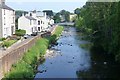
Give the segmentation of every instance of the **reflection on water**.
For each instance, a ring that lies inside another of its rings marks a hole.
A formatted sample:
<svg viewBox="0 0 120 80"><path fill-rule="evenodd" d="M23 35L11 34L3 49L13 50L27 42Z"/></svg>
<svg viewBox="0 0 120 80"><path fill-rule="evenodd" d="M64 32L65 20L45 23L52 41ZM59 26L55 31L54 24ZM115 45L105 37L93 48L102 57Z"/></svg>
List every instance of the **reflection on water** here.
<svg viewBox="0 0 120 80"><path fill-rule="evenodd" d="M37 71L38 69L38 72L35 77L36 78L80 78L82 79L87 78L89 80L90 78L93 79L93 78L101 80L103 80L99 78L108 78L119 77L117 72L115 71L119 70L120 72L119 68L120 66L116 63L113 61L112 61L110 57L106 57L106 55L102 55L95 53L91 53L85 49L82 49L80 46L80 44L85 44L89 42L80 39L83 38L77 33L73 27L66 27L62 35L58 41L58 45L53 46L50 50L48 50L45 56L45 62L42 63L44 64L39 65Z"/></svg>

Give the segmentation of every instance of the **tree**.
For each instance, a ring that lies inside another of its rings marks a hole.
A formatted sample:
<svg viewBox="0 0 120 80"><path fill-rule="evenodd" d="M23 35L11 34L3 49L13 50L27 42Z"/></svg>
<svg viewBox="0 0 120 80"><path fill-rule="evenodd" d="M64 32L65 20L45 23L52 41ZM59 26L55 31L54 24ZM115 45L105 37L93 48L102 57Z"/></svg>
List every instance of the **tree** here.
<svg viewBox="0 0 120 80"><path fill-rule="evenodd" d="M18 36L23 36L27 33L26 32L25 30L18 29L20 30L16 30L15 34Z"/></svg>
<svg viewBox="0 0 120 80"><path fill-rule="evenodd" d="M45 10L42 12L46 12L46 13L49 17L53 17L54 15L52 10Z"/></svg>
<svg viewBox="0 0 120 80"><path fill-rule="evenodd" d="M70 12L65 10L61 10L59 13L63 16L64 16L66 22L69 22L70 20L69 15L70 17Z"/></svg>
<svg viewBox="0 0 120 80"><path fill-rule="evenodd" d="M53 18L56 24L57 23L61 22L60 14L58 13L57 12Z"/></svg>
<svg viewBox="0 0 120 80"><path fill-rule="evenodd" d="M85 31L86 33L88 29L91 29L90 33L88 34L91 35L91 40L93 43L94 44L93 47L97 47L95 48L100 50L98 51L101 51L105 53L114 55L117 61L120 61L120 33L119 35L120 29L120 18L119 20L120 14L120 2L107 2L109 3L103 2L87 2L84 7L80 8L82 9L77 8L74 12L77 14L79 19L76 19L76 26L81 30L83 27L81 26L85 26L84 27L86 31ZM82 18L82 21L81 19Z"/></svg>

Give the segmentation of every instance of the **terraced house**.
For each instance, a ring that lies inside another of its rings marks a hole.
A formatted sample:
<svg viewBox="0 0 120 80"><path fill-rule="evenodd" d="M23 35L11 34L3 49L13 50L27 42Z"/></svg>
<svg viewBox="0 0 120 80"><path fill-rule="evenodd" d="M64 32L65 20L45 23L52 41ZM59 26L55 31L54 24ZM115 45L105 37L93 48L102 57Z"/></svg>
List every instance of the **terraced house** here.
<svg viewBox="0 0 120 80"><path fill-rule="evenodd" d="M15 12L12 8L8 7L5 3L5 0L0 0L0 38L5 38L9 36L13 36L11 35L15 33Z"/></svg>
<svg viewBox="0 0 120 80"><path fill-rule="evenodd" d="M21 29L26 30L26 34L30 35L37 32L47 31L49 27L50 26L54 24L54 20L50 18L49 19L45 12L39 11L34 10L34 11L27 12L29 13L25 15L23 14L20 18L19 16L18 23L18 29Z"/></svg>

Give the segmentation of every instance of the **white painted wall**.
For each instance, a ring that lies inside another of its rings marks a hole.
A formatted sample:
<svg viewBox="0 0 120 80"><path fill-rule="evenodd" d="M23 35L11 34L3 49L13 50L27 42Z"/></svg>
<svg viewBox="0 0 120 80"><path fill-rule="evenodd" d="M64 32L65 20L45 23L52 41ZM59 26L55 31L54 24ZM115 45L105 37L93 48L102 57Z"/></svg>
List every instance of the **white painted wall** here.
<svg viewBox="0 0 120 80"><path fill-rule="evenodd" d="M3 9L1 6L4 5L5 5L5 0L0 0L0 34L0 38L4 38L3 37L5 38L12 35L13 34L15 34L15 11L13 10Z"/></svg>
<svg viewBox="0 0 120 80"><path fill-rule="evenodd" d="M3 34L2 37L5 37L5 38L12 35L12 34L15 34L15 11L12 10L2 9L2 27L3 29L2 30L3 30ZM12 27L13 27L13 30L12 30ZM14 31L12 32L12 31Z"/></svg>
<svg viewBox="0 0 120 80"><path fill-rule="evenodd" d="M21 29L26 30L26 34L30 35L34 32L37 32L36 28L37 28L36 24L36 20L31 20L28 19L24 16L23 16L19 18L18 21L18 29ZM31 25L30 22L31 21Z"/></svg>

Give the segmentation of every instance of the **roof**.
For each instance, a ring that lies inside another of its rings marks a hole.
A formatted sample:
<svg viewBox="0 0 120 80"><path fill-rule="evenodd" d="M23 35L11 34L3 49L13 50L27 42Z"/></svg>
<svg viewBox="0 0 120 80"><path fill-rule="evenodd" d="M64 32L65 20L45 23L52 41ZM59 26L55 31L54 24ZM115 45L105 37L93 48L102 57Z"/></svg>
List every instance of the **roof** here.
<svg viewBox="0 0 120 80"><path fill-rule="evenodd" d="M36 19L30 16L25 16L27 19L32 20L36 20Z"/></svg>
<svg viewBox="0 0 120 80"><path fill-rule="evenodd" d="M39 11L37 12L36 13L37 16L42 16L40 17L44 16L44 12Z"/></svg>
<svg viewBox="0 0 120 80"><path fill-rule="evenodd" d="M4 4L2 5L2 9L13 10L15 10L11 8Z"/></svg>

